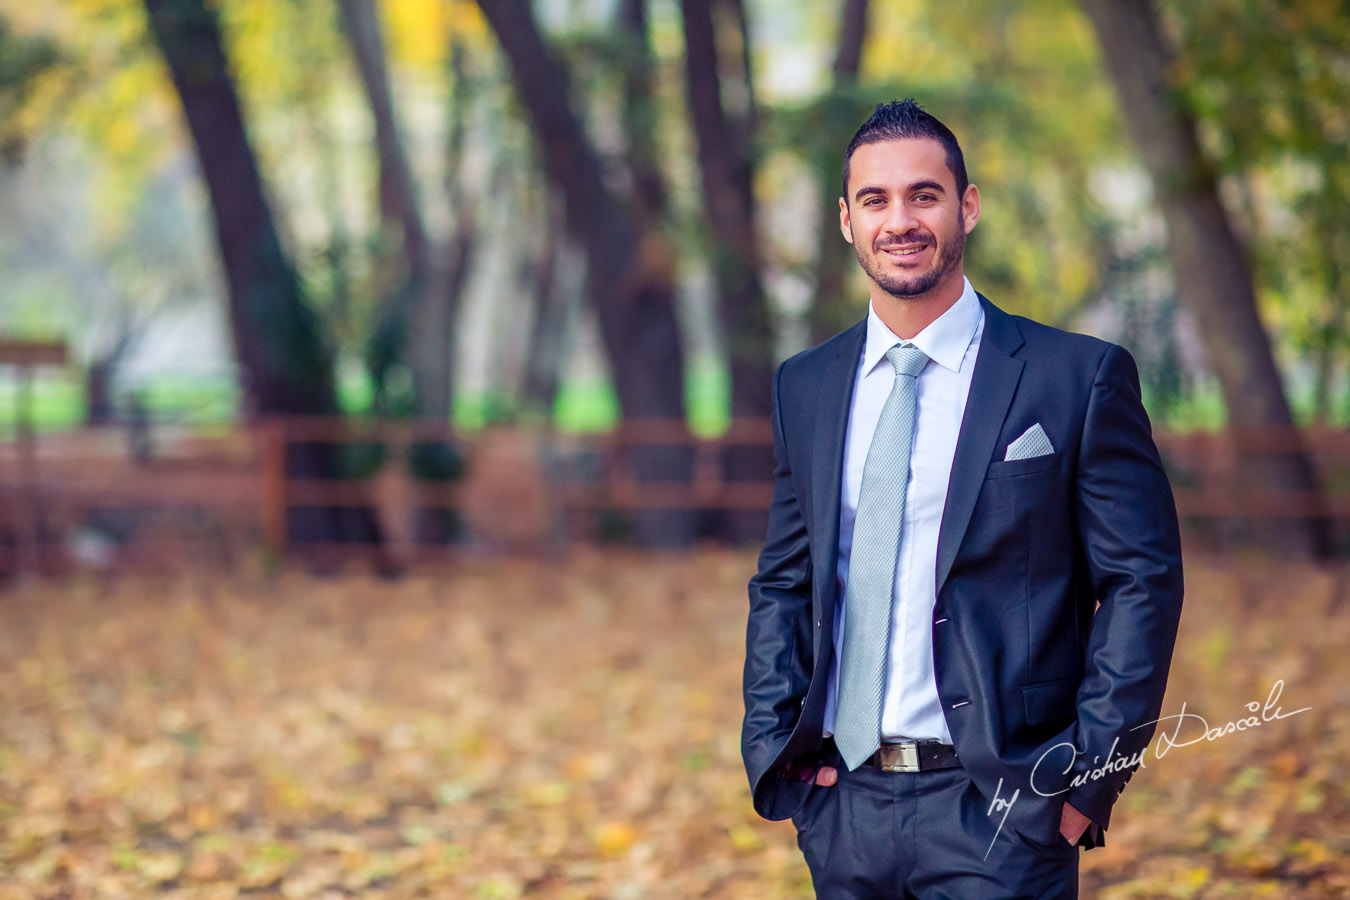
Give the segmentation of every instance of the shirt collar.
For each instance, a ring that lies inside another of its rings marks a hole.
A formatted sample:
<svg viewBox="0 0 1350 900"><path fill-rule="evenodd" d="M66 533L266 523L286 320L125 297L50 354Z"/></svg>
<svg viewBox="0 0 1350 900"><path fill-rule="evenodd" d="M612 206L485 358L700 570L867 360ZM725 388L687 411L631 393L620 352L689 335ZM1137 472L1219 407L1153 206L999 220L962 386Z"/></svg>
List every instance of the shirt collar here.
<svg viewBox="0 0 1350 900"><path fill-rule="evenodd" d="M884 324L870 303L863 361L863 374L869 373L883 358L886 352L897 343L911 343L920 349L934 361L953 372L959 372L966 351L984 312L969 280L963 277L964 289L957 301L935 320L908 341L898 337Z"/></svg>

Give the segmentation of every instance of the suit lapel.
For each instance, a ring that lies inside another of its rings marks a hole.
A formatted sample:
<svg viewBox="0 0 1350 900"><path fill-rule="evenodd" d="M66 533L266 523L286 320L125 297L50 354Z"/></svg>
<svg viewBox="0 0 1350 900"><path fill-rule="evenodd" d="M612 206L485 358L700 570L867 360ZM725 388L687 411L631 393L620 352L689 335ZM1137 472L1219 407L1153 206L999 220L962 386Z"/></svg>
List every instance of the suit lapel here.
<svg viewBox="0 0 1350 900"><path fill-rule="evenodd" d="M823 599L822 612L825 620L832 626L836 597L842 468L848 421L857 365L866 337L866 319L845 332L822 371L815 418L813 465L811 474L813 521L813 569L815 596Z"/></svg>
<svg viewBox="0 0 1350 900"><path fill-rule="evenodd" d="M939 532L935 597L940 595L966 531L1000 432L1025 364L1012 356L1024 343L1016 321L980 295L985 314L985 324L955 452L947 496Z"/></svg>

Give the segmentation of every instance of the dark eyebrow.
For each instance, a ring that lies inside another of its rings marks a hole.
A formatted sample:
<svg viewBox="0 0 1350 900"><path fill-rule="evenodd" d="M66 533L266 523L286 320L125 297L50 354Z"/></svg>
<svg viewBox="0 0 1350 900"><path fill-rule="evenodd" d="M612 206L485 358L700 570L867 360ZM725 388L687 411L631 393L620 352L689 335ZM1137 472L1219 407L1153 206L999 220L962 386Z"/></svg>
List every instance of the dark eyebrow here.
<svg viewBox="0 0 1350 900"><path fill-rule="evenodd" d="M930 180L916 182L908 186L907 192L927 191L943 195L946 193L942 183ZM874 195L885 195L886 191L882 187L866 185L855 191L854 201L861 201L865 196Z"/></svg>

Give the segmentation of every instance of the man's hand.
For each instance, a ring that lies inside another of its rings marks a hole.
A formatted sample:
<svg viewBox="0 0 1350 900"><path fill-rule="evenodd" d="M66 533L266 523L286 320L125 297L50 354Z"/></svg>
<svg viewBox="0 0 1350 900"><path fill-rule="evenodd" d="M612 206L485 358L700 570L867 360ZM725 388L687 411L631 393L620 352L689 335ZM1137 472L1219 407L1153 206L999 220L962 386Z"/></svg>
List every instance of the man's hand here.
<svg viewBox="0 0 1350 900"><path fill-rule="evenodd" d="M813 782L817 785L826 787L833 786L837 781L837 771L835 767L829 766L822 766L816 767L812 766L792 765L790 769L791 778L801 782Z"/></svg>
<svg viewBox="0 0 1350 900"><path fill-rule="evenodd" d="M1061 818L1060 832L1072 847L1076 845L1092 821L1066 802L1063 806Z"/></svg>

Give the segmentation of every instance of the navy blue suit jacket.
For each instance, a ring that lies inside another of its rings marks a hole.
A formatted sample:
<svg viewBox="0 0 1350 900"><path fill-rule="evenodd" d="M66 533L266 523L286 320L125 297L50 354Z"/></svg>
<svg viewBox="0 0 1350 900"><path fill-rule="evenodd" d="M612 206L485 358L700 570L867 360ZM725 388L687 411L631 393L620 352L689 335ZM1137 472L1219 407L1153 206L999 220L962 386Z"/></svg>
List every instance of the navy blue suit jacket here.
<svg viewBox="0 0 1350 900"><path fill-rule="evenodd" d="M932 633L937 689L961 764L987 799L1018 795L1005 824L1034 839L1053 843L1065 799L1103 828L1133 767L1101 764L1132 756L1147 746L1159 715L1182 603L1181 554L1174 502L1141 401L1137 370L1130 355L1118 346L1007 314L980 296L986 319L940 524ZM827 682L833 653L842 461L854 376L866 334L866 321L782 364L774 384L773 432L776 463L768 536L749 590L742 749L757 812L770 819L788 818L800 808L812 786L791 776L789 764L809 761L821 746ZM1047 456L1004 462L1006 446L1039 422L1056 450Z"/></svg>

